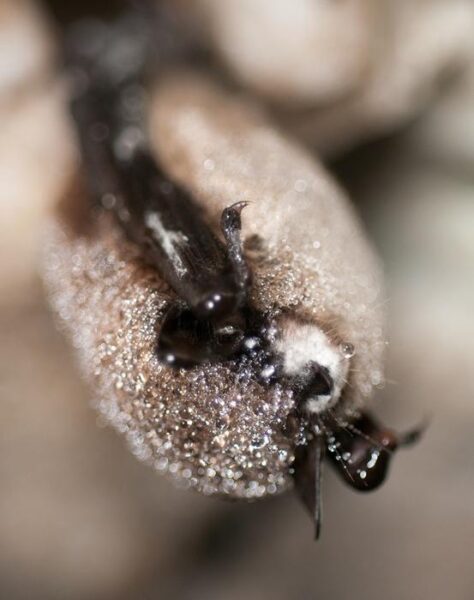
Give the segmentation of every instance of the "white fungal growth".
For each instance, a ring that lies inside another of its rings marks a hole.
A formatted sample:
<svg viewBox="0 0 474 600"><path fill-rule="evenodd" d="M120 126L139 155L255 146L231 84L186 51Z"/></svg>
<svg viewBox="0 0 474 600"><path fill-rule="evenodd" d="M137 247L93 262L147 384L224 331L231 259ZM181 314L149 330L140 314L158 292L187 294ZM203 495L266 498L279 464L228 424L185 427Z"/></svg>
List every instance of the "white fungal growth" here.
<svg viewBox="0 0 474 600"><path fill-rule="evenodd" d="M186 236L179 232L167 230L164 226L161 219L157 213L153 212L148 212L145 217L145 224L150 228L164 250L167 256L172 263L178 274L182 277L188 272L180 256L176 249L176 245L181 245L187 241Z"/></svg>
<svg viewBox="0 0 474 600"><path fill-rule="evenodd" d="M281 334L276 343L276 350L283 358L283 371L285 375L292 377L304 376L305 371L312 365L317 365L327 370L333 382L333 387L330 394L310 397L306 401L306 409L310 412L319 413L337 403L347 379L349 368L349 361L341 352L339 347L333 343L327 335L317 325L304 323L291 319L286 319L281 327Z"/></svg>

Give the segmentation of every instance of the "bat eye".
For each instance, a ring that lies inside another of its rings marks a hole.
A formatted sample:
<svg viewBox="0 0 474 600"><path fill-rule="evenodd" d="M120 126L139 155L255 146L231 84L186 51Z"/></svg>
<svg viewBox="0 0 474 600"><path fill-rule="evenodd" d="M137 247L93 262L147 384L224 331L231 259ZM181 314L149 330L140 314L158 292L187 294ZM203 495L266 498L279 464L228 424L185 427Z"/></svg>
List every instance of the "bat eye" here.
<svg viewBox="0 0 474 600"><path fill-rule="evenodd" d="M174 367L189 367L199 364L205 360L202 341L200 337L195 318L190 309L183 309L174 305L168 312L165 317L159 336L157 351L159 357L164 363Z"/></svg>
<svg viewBox="0 0 474 600"><path fill-rule="evenodd" d="M214 334L216 346L223 355L228 355L236 351L240 346L244 336L244 332L242 328L231 324L227 324L216 329Z"/></svg>
<svg viewBox="0 0 474 600"><path fill-rule="evenodd" d="M237 300L236 295L222 292L217 292L210 294L197 303L194 309L201 319L217 319L222 318L235 312L237 304Z"/></svg>
<svg viewBox="0 0 474 600"><path fill-rule="evenodd" d="M225 360L238 351L244 337L245 320L238 315L216 327L210 320L197 318L190 309L177 306L171 307L166 315L160 332L157 351L159 357L164 363L177 368L184 367L191 367L206 361L212 361Z"/></svg>

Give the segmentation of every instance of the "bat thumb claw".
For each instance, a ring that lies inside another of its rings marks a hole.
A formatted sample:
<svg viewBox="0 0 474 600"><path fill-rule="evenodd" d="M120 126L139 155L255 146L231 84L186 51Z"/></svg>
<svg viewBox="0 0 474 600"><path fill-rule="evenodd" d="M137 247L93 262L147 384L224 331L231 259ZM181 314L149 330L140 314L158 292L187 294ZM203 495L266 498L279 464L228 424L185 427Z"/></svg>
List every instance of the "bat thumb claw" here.
<svg viewBox="0 0 474 600"><path fill-rule="evenodd" d="M241 213L243 209L247 207L250 203L249 201L241 201L235 203L228 207L227 208L226 210L237 212L239 214Z"/></svg>

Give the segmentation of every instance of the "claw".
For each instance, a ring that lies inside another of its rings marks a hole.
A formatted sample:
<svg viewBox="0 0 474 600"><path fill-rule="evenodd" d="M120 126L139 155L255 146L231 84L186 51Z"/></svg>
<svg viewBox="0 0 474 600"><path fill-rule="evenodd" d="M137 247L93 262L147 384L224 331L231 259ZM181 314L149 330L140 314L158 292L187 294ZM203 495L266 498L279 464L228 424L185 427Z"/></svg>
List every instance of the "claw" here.
<svg viewBox="0 0 474 600"><path fill-rule="evenodd" d="M241 211L250 203L246 201L240 201L224 209L221 218L221 228L227 244L228 256L235 270L237 284L242 290L246 290L250 281L250 273L243 254L242 245L242 241L240 236L241 226Z"/></svg>
<svg viewBox="0 0 474 600"><path fill-rule="evenodd" d="M240 214L244 208L250 204L250 202L248 201L241 201L235 203L229 207L228 207L224 210L224 214L227 211L235 211L239 213Z"/></svg>
<svg viewBox="0 0 474 600"><path fill-rule="evenodd" d="M398 435L398 447L405 447L410 446L417 443L421 438L424 434L429 425L429 419L426 417L422 423L413 429L406 432Z"/></svg>

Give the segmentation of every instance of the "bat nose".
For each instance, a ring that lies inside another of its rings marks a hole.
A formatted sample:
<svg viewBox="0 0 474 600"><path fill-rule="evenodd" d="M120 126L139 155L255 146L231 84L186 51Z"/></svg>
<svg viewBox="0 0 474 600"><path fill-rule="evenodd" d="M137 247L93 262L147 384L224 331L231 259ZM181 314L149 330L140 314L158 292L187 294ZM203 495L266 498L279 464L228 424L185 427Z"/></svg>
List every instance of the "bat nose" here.
<svg viewBox="0 0 474 600"><path fill-rule="evenodd" d="M327 368L317 363L313 362L309 366L310 376L305 386L304 385L303 395L305 398L309 398L319 396L330 396L334 387L334 382Z"/></svg>

